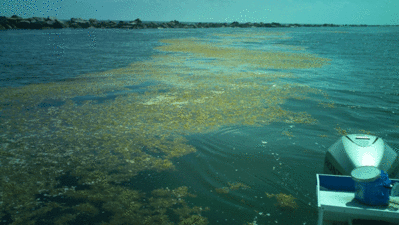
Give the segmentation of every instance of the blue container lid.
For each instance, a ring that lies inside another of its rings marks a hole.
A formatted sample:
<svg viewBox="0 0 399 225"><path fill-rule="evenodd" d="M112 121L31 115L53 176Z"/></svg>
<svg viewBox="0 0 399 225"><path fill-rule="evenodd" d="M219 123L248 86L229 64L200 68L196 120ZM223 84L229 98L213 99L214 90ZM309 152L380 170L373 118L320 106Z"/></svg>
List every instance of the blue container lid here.
<svg viewBox="0 0 399 225"><path fill-rule="evenodd" d="M357 182L372 182L379 178L380 178L381 172L379 169L373 166L363 166L355 169L351 172L352 179L356 181Z"/></svg>

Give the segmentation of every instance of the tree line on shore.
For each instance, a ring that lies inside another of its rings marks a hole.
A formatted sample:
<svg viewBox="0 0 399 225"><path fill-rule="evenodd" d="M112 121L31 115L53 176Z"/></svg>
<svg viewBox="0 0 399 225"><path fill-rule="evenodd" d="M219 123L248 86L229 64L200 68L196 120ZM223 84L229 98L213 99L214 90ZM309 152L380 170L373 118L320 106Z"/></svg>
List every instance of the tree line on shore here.
<svg viewBox="0 0 399 225"><path fill-rule="evenodd" d="M38 17L24 18L14 15L10 17L0 16L0 30L15 29L50 29L73 28L109 28L132 29L142 29L151 28L155 29L172 28L213 28L230 27L234 28L267 27L339 27L350 26L363 27L371 25L347 25L325 24L283 24L274 22L270 23L262 23L264 22L256 23L238 23L240 22L224 23L182 23L176 20L168 22L144 22L139 19L131 21L99 21L96 19L91 19L87 20L80 18L72 18L69 20L63 21L53 17Z"/></svg>

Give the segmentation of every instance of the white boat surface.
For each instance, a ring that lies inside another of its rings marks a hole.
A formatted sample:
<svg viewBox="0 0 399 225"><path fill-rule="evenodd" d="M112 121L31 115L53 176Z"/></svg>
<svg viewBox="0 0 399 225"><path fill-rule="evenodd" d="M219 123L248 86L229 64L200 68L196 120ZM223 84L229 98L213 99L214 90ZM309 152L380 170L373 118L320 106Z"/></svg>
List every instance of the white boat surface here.
<svg viewBox="0 0 399 225"><path fill-rule="evenodd" d="M318 207L318 225L342 225L347 224L351 225L360 224L364 225L369 224L383 225L388 224L399 224L399 196L390 196L388 205L384 206L373 206L364 204L355 199L355 182L351 176L323 174L317 174L317 190L316 188ZM399 183L399 179L390 179L392 184Z"/></svg>

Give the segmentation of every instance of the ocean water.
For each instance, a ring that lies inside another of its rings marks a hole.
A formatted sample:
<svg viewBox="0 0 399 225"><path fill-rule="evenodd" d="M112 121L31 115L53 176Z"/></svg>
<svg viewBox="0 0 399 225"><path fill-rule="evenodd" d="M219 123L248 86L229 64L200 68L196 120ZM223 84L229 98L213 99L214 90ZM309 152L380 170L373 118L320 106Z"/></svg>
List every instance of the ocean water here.
<svg viewBox="0 0 399 225"><path fill-rule="evenodd" d="M2 175L0 224L175 224L317 224L316 173L322 173L325 153L329 147L343 135L353 133L378 135L391 146L399 146L399 63L398 27L340 27L336 28L294 28L202 29L112 30L90 29L34 30L11 30L0 32L0 95L1 141L0 168Z"/></svg>

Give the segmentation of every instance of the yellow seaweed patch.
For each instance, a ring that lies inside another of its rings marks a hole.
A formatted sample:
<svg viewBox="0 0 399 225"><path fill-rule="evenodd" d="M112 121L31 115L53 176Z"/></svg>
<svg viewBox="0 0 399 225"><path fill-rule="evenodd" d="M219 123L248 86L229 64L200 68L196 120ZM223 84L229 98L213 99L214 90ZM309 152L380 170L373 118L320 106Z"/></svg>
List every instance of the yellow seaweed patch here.
<svg viewBox="0 0 399 225"><path fill-rule="evenodd" d="M256 68L274 68L282 69L305 68L309 68L320 67L327 64L328 59L318 57L310 54L298 53L271 52L256 50L222 47L223 43L217 43L213 44L200 42L198 39L170 39L161 41L161 42L169 45L160 46L156 48L163 51L190 53L193 54L198 54L203 57L222 59L216 63L220 66L225 66L232 67L240 65L250 65Z"/></svg>
<svg viewBox="0 0 399 225"><path fill-rule="evenodd" d="M335 103L324 103L320 102L319 105L323 106L323 108L328 108L326 107L331 108L335 108Z"/></svg>
<svg viewBox="0 0 399 225"><path fill-rule="evenodd" d="M340 127L336 127L337 128L334 128L338 133L339 134L343 136L347 135L348 133L348 132ZM338 126L338 124L336 125Z"/></svg>
<svg viewBox="0 0 399 225"><path fill-rule="evenodd" d="M223 46L236 44L245 43L261 43L269 40L284 39L290 39L290 37L286 36L287 32L242 32L244 33L225 34L213 34L213 36L220 37L224 38L222 39L216 39L216 43L219 43L223 45Z"/></svg>
<svg viewBox="0 0 399 225"><path fill-rule="evenodd" d="M214 190L218 193L223 194L227 194L231 191L229 190L232 190L246 189L250 188L250 187L242 183L238 182L232 183L228 182L228 187L217 188Z"/></svg>
<svg viewBox="0 0 399 225"><path fill-rule="evenodd" d="M265 31L261 32L250 32L236 33L232 34L232 33L225 34L217 33L213 34L213 36L226 37L244 38L243 37L249 38L253 38L259 36L277 36L281 37L286 35L286 34L290 32L276 32Z"/></svg>
<svg viewBox="0 0 399 225"><path fill-rule="evenodd" d="M358 133L370 135L375 135L373 136L377 135L371 131L367 131L363 129L360 129L359 128Z"/></svg>
<svg viewBox="0 0 399 225"><path fill-rule="evenodd" d="M184 135L209 132L224 126L240 125L265 126L273 122L298 123L317 123L307 112L293 112L282 109L281 105L289 98L305 99L309 93L321 94L319 91L304 85L283 83L280 78L295 79L295 74L280 72L266 72L265 68L296 69L318 67L326 64L328 60L310 54L257 51L228 47L229 41L221 40L213 44L199 39L162 40L165 45L157 49L171 53L154 55L151 60L132 63L128 67L97 73L85 74L69 81L29 85L18 88L4 88L0 90L2 120L0 157L2 180L1 190L3 194L2 204L4 210L15 221L26 224L54 209L58 208L62 211L72 211L69 215L60 215L51 223L67 223L74 220L80 213L93 216L101 213L99 206L113 213L110 224L123 224L141 221L151 224L171 222L165 212L173 205L179 205L181 209L172 208L179 216L181 224L193 222L206 223L206 219L199 215L200 209L187 207L183 198L189 195L186 188L178 188L173 191L163 189L152 192L151 200L140 191L117 185L144 171L175 171L172 159L196 152L195 148L189 144ZM80 200L73 206L55 203L50 200L59 196ZM220 188L222 193L249 187L240 183L229 183L229 187ZM77 181L72 185L63 188L59 180L64 177ZM39 194L48 198L51 203L45 205L35 197ZM252 34L245 34L249 40ZM86 187L76 190L76 186Z"/></svg>
<svg viewBox="0 0 399 225"><path fill-rule="evenodd" d="M287 131L283 131L282 134L283 135L291 137L294 137L291 132Z"/></svg>
<svg viewBox="0 0 399 225"><path fill-rule="evenodd" d="M277 201L276 206L277 206L283 209L287 209L289 210L296 209L298 206L296 202L295 201L296 197L295 199L292 195L288 195L281 193L277 194L273 194L265 193L268 198L270 198L274 197Z"/></svg>
<svg viewBox="0 0 399 225"><path fill-rule="evenodd" d="M250 187L242 183L238 182L232 183L228 182L229 188L231 190L246 189L250 188Z"/></svg>
<svg viewBox="0 0 399 225"><path fill-rule="evenodd" d="M224 187L220 188L216 188L215 190L217 193L224 194L228 194L230 190L228 187Z"/></svg>

